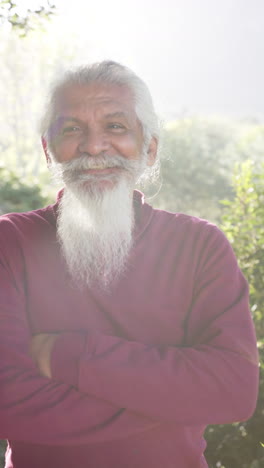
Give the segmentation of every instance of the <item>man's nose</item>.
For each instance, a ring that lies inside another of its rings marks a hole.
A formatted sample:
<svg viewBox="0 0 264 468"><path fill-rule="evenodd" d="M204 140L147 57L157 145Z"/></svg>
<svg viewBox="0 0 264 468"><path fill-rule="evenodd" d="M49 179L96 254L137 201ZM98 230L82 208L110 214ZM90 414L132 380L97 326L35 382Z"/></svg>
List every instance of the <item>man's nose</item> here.
<svg viewBox="0 0 264 468"><path fill-rule="evenodd" d="M107 137L104 132L98 131L88 131L90 132L84 132L79 143L78 148L81 153L86 153L91 156L96 156L101 154L105 151L109 149L109 142Z"/></svg>

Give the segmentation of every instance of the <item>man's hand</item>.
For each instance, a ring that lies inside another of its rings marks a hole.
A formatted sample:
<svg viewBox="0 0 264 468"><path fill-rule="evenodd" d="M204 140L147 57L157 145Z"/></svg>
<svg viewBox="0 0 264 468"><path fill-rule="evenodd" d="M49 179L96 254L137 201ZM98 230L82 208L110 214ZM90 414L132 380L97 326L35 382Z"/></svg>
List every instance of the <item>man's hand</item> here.
<svg viewBox="0 0 264 468"><path fill-rule="evenodd" d="M52 377L51 372L50 362L51 354L53 347L58 336L58 334L41 333L34 336L31 341L31 347L30 349L32 358L36 363L38 367L41 374L46 377L50 378Z"/></svg>

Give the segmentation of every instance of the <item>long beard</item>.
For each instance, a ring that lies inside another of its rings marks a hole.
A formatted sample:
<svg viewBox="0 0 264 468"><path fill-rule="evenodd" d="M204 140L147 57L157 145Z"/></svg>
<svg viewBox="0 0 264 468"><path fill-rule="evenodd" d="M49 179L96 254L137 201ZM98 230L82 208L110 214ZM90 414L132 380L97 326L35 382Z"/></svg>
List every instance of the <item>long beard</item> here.
<svg viewBox="0 0 264 468"><path fill-rule="evenodd" d="M55 172L59 172L66 185L59 207L57 234L69 272L74 282L79 288L97 286L108 292L129 267L128 260L133 243L133 234L134 219L132 193L136 181L145 169L144 157L141 161L122 161L129 168L120 175L111 188L105 189L97 188L96 177L77 176L76 170L86 165L89 158L85 158L80 158L79 165L75 160L73 163L55 164ZM89 166L98 165L98 158L95 162L89 161ZM104 158L113 165L114 158ZM100 164L104 164L101 159Z"/></svg>

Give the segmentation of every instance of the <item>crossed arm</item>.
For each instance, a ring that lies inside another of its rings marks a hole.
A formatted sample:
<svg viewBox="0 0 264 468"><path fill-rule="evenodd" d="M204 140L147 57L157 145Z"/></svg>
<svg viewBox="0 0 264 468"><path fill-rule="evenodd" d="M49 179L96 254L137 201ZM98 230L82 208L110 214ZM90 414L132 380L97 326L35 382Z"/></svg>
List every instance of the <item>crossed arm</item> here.
<svg viewBox="0 0 264 468"><path fill-rule="evenodd" d="M178 424L211 424L226 423L246 419L251 415L255 407L258 381L258 358L254 331L248 305L248 288L228 243L221 235L222 244L218 253L211 251L211 261L217 257L217 266L215 274L208 268L197 282L192 309L189 319L190 324L188 341L184 347L170 346L166 347L152 346L97 332L81 333L63 333L56 335L40 335L33 338L33 354L42 375L72 385L81 392L88 394L161 422L170 422ZM210 318L204 319L210 310ZM200 323L195 323L197 316Z"/></svg>

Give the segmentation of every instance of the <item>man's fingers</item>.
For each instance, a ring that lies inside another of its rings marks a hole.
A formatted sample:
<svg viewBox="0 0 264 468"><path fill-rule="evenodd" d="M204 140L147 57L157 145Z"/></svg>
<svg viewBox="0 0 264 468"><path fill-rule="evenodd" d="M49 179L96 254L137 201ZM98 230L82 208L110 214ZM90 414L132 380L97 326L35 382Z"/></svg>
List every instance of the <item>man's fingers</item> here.
<svg viewBox="0 0 264 468"><path fill-rule="evenodd" d="M55 342L57 338L58 334L48 334L44 333L36 335L32 338L31 344L31 348L30 352L33 359L36 363L38 367L41 374L46 377L51 378L50 360L52 350Z"/></svg>

